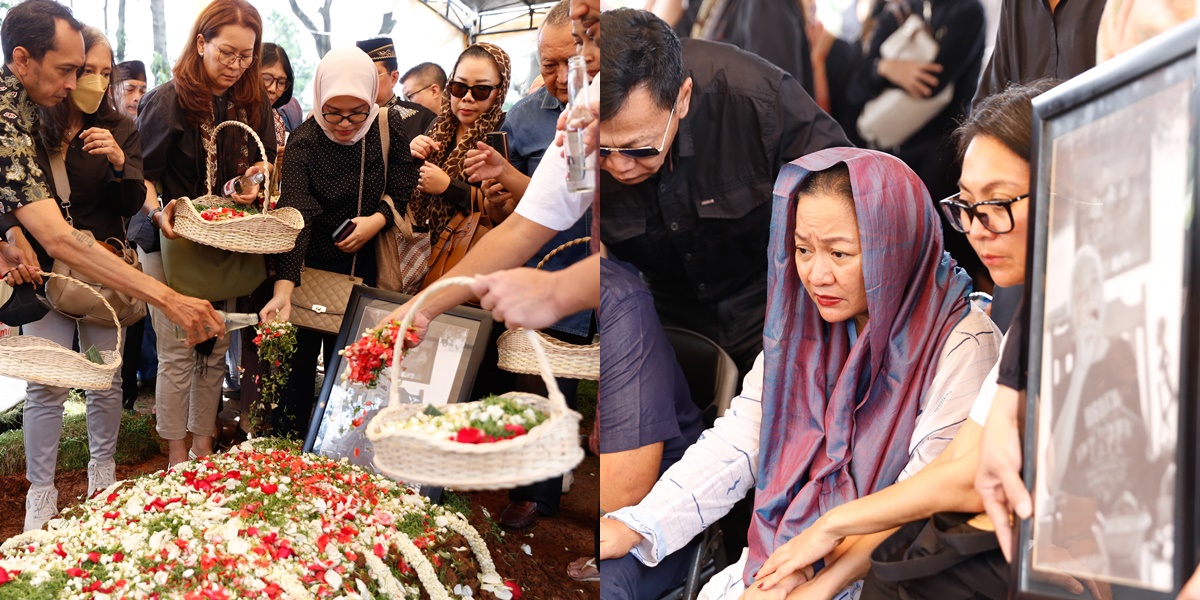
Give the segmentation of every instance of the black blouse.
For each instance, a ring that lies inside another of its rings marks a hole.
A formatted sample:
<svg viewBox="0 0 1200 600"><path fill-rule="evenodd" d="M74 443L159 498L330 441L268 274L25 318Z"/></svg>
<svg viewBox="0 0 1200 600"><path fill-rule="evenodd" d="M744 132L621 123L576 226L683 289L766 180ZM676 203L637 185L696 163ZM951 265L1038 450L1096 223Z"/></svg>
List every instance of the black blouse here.
<svg viewBox="0 0 1200 600"><path fill-rule="evenodd" d="M377 120L363 139L352 145L341 145L329 139L314 118L310 117L291 133L281 169L282 177L279 207L292 206L304 215L305 224L292 251L269 257L268 265L274 280L290 280L301 286L300 269L305 265L349 274L354 256L343 252L334 245L332 234L343 221L362 215L383 214L389 228L394 222L389 209L380 201L385 189L382 144ZM418 179L418 168L408 151L409 141L403 121L394 111L389 116L389 149L386 190L402 215ZM375 271L373 239L359 251L354 274L369 284L374 281ZM362 180L361 212L355 213L359 206L360 172L364 173ZM362 144L366 144L365 163Z"/></svg>
<svg viewBox="0 0 1200 600"><path fill-rule="evenodd" d="M934 62L944 67L930 96L940 93L950 83L954 84L953 99L946 108L902 144L911 146L926 142L939 142L944 140L946 134L957 127L960 115L966 114L977 87L984 48L984 11L978 0L932 0L930 26L940 46ZM851 105L862 106L885 90L896 86L877 72L882 44L903 25L891 11L883 10L879 15L868 52L849 77L845 97ZM908 0L908 6L913 14L922 15L923 3L917 0Z"/></svg>
<svg viewBox="0 0 1200 600"><path fill-rule="evenodd" d="M146 94L140 105L137 124L143 141L145 179L159 183L164 202L184 196L195 198L206 194L206 157L199 128L189 125L179 101L174 81L169 81ZM219 194L221 184L239 175L236 157L244 143L249 143L249 165L265 159L259 155L258 147L241 128L227 127L219 133L218 156L218 167L213 190ZM269 104L264 101L259 108L258 124L254 129L263 143L268 163L274 163L277 147L273 118ZM234 113L225 97L213 96L214 124L234 118Z"/></svg>
<svg viewBox="0 0 1200 600"><path fill-rule="evenodd" d="M136 214L145 201L146 195L143 179L143 159L139 133L132 119L122 116L117 124L110 129L114 139L126 155L122 178L117 178L106 156L89 154L81 150L85 143L78 133L68 146L65 159L67 175L71 190L69 214L75 229L91 231L96 239L103 241L111 237L124 241L125 235L122 218ZM28 238L37 255L42 269L49 272L53 266L53 259L31 234ZM60 198L63 190L59 190L51 169L45 168L56 197ZM81 132L94 126L92 115L85 115ZM11 221L3 220L0 229L4 230L20 224L13 217Z"/></svg>

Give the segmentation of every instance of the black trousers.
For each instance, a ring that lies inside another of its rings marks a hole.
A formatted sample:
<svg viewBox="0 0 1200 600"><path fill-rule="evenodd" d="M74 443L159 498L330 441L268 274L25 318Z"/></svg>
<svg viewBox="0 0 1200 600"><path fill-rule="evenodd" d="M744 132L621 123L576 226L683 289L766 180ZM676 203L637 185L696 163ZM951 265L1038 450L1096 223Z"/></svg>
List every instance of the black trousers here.
<svg viewBox="0 0 1200 600"><path fill-rule="evenodd" d="M300 328L297 332L297 346L292 362L293 368L279 404L272 416L272 425L275 435L303 440L307 437L316 397L315 385L316 381L317 359L324 342L324 363L328 369L335 351L336 335L323 333ZM326 377L340 376L326 371Z"/></svg>
<svg viewBox="0 0 1200 600"><path fill-rule="evenodd" d="M510 490L509 497L511 502L532 501L537 503L539 514L546 516L553 516L557 514L560 505L563 477L560 476ZM532 375L516 375L516 390L545 396L547 392L545 385L540 376ZM578 409L577 391L579 380L556 378L556 382L568 405L573 411ZM545 333L559 340L578 345L590 343L591 336L580 336L547 329ZM503 328L503 324L498 324L499 329ZM592 332L595 328L593 319Z"/></svg>

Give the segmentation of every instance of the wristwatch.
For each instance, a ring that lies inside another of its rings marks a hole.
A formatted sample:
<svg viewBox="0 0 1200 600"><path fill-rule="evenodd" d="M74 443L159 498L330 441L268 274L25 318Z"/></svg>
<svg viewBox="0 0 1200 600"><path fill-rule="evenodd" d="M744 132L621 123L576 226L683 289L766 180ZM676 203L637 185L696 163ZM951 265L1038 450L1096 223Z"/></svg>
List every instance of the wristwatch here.
<svg viewBox="0 0 1200 600"><path fill-rule="evenodd" d="M156 228L160 228L159 224L155 221L155 215L164 211L163 207L156 207L149 213L148 217L152 225Z"/></svg>

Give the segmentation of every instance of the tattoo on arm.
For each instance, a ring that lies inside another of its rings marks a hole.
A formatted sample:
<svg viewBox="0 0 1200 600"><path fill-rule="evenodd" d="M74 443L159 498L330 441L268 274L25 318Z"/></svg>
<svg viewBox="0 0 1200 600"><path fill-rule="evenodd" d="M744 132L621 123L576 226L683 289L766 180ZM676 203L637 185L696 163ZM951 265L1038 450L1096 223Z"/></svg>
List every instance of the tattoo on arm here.
<svg viewBox="0 0 1200 600"><path fill-rule="evenodd" d="M72 234L76 240L88 247L92 247L96 241L92 237L88 236L82 232L78 230L73 229Z"/></svg>

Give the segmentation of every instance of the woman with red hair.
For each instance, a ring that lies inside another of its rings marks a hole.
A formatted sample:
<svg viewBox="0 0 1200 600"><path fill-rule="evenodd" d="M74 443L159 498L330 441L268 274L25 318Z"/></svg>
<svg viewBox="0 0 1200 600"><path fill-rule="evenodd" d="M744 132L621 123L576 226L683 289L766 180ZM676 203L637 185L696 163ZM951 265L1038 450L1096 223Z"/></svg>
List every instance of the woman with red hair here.
<svg viewBox="0 0 1200 600"><path fill-rule="evenodd" d="M166 206L158 209L158 199L147 201L151 223L162 230L162 252L151 252L142 260L145 271L177 289L185 288L220 307L236 297L246 295L265 278L265 269L256 282L230 271L238 255L179 238L171 228L177 198L195 198L206 194L206 169L214 167L218 183L267 170L275 158L276 142L269 101L260 76L262 21L258 11L246 0L214 0L199 14L187 43L173 69L174 78L143 97L138 122L144 148L145 178L156 185ZM158 341L159 365L156 394L158 432L170 445L169 463L173 465L193 456L210 454L223 375L223 357L231 341L228 335L191 348L176 340L171 323L158 310L151 310ZM250 125L261 139L267 155L261 156L257 146L241 128L229 127L215 133L215 126L230 119ZM240 204L251 204L258 196L257 184L231 197ZM183 440L189 430L193 434L190 452ZM169 264L164 268L163 255L169 255Z"/></svg>

